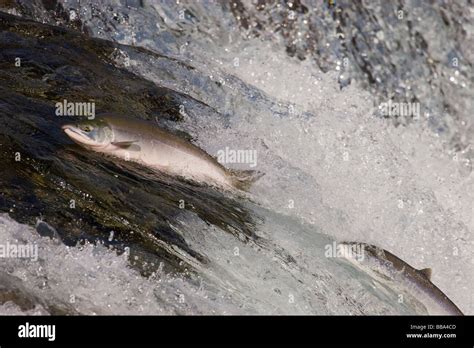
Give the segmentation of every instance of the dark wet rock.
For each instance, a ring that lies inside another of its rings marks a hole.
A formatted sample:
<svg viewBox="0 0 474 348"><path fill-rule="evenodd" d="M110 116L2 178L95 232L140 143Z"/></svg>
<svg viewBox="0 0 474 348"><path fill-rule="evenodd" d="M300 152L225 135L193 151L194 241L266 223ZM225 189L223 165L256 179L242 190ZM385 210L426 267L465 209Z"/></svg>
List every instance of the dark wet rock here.
<svg viewBox="0 0 474 348"><path fill-rule="evenodd" d="M36 230L41 236L50 238L59 242L60 242L60 237L55 228L43 221L38 221L36 225Z"/></svg>

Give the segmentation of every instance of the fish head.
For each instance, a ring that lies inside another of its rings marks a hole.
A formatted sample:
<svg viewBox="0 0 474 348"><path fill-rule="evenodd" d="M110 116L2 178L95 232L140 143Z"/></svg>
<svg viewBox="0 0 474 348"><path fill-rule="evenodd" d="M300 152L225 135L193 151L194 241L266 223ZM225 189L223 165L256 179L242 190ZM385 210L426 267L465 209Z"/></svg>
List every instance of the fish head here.
<svg viewBox="0 0 474 348"><path fill-rule="evenodd" d="M97 119L85 120L72 124L67 124L62 126L63 130L69 138L81 146L89 149L98 151L102 148L104 148L111 144L114 140L114 135L112 129L105 120Z"/></svg>

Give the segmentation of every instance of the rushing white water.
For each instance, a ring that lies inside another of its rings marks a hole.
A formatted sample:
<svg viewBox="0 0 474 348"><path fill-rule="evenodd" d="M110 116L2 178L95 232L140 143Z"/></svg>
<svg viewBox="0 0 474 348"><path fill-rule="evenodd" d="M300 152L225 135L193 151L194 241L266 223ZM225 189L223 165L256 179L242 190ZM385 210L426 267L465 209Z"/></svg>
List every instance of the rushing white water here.
<svg viewBox="0 0 474 348"><path fill-rule="evenodd" d="M474 238L474 176L468 160L455 156L444 143L421 122L398 128L374 116L373 97L355 82L341 90L338 83L340 72L322 73L312 62L290 59L279 45L262 38L244 40L235 33L210 28L229 27L232 20L218 12L202 16L196 28L186 21L177 24L172 20L174 5L165 6L153 5L146 12L128 11L128 20L119 22L117 32L104 31L88 11L78 14L95 36L145 47L151 50L176 57L196 68L196 75L184 75L178 66L162 68L160 61L125 50L117 52L117 64L154 82L188 94L206 103L225 116L214 120L208 115L197 115L183 107L186 122L181 126L195 137L198 144L213 156L225 148L257 151L257 169L265 174L249 192L256 205L248 204L249 208L263 219L256 232L269 242L264 246L245 243L213 226L209 226L189 212L184 212L176 229L194 249L207 256L211 263L196 266L200 274L189 279L159 273L147 280L130 268L127 259L100 245L71 248L39 236L30 228L15 223L5 216L0 217L0 235L2 240L22 239L39 246L40 261L4 259L9 275L20 278L26 291L44 302L26 313L43 313L51 303L86 314L133 313L145 314L192 313L243 313L394 314L425 313L423 306L409 295L404 303L397 302L398 295L407 291L394 282L379 283L343 260L327 258L322 251L333 240L366 242L385 248L417 268L432 267L434 281L465 313L474 314ZM162 45L169 33L163 32L153 41L154 20L175 33L171 45ZM9 302L0 307L0 313L16 313L20 310ZM248 164L226 164L230 167L249 169ZM67 6L81 8L74 1Z"/></svg>

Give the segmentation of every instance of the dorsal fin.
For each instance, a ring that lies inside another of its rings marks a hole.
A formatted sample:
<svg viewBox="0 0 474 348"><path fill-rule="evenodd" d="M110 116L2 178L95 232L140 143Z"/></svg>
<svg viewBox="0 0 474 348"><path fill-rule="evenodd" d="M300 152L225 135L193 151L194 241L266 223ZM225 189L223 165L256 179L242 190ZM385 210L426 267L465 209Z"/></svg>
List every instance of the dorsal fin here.
<svg viewBox="0 0 474 348"><path fill-rule="evenodd" d="M419 272L423 275L429 280L431 280L432 270L431 268L423 268L425 269L420 269Z"/></svg>

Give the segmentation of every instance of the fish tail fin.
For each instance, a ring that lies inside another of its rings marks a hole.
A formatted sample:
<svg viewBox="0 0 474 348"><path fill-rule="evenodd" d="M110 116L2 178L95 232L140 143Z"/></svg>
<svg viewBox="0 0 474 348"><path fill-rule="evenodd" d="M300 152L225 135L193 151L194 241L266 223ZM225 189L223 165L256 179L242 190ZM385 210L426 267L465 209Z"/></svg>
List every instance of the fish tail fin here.
<svg viewBox="0 0 474 348"><path fill-rule="evenodd" d="M420 269L419 272L423 275L429 280L431 280L432 273L432 269L430 268L423 268L425 269Z"/></svg>
<svg viewBox="0 0 474 348"><path fill-rule="evenodd" d="M231 182L234 187L238 189L243 191L247 191L252 185L255 182L265 174L259 171L251 170L228 170L231 176Z"/></svg>

